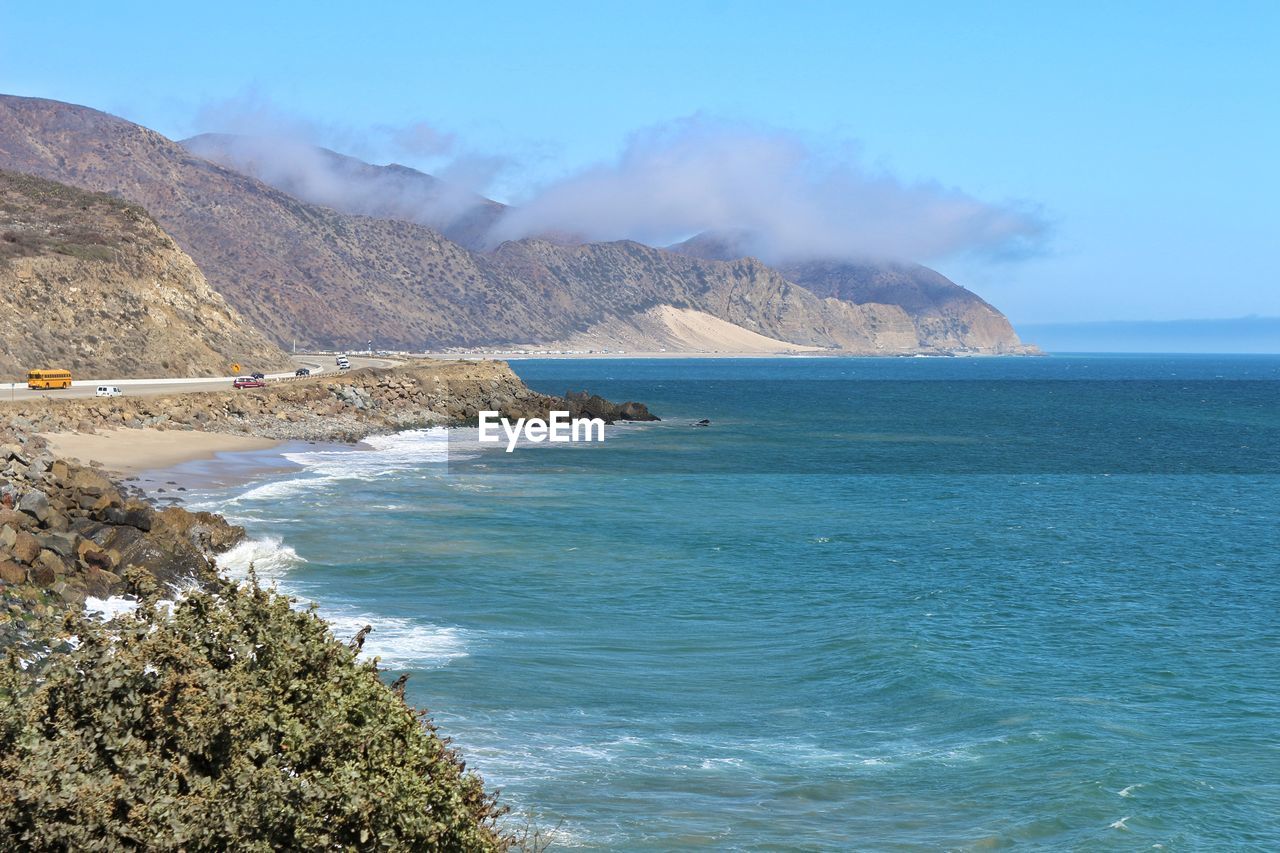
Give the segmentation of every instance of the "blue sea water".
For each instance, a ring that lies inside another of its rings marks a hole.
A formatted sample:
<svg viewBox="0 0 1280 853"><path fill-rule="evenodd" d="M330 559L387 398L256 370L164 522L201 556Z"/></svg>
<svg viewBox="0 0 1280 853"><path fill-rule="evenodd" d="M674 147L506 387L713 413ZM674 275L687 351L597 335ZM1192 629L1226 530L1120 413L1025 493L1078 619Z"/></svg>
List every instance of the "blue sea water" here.
<svg viewBox="0 0 1280 853"><path fill-rule="evenodd" d="M612 399L643 399L664 421L611 429L604 444L470 450L438 431L374 438L364 449L295 449L298 470L200 498L248 526L255 540L227 558L237 572L249 562L284 589L318 603L341 637L372 623L367 651L381 656L390 678L409 670L409 700L428 707L443 730L518 813L530 814L561 846L611 850L1026 849L1280 849L1280 357L1066 356L1035 359L544 360L512 363L529 385L552 394L585 387Z"/></svg>

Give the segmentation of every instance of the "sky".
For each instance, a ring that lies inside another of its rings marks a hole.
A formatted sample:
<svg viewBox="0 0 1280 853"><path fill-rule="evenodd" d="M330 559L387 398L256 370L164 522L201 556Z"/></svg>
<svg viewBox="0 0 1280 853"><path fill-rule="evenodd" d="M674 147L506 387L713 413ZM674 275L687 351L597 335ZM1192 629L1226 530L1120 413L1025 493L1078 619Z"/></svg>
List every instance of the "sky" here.
<svg viewBox="0 0 1280 853"><path fill-rule="evenodd" d="M91 105L179 138L206 131L284 130L376 162L400 162L449 175L556 224L598 228L591 236L663 240L679 230L736 225L770 230L778 252L883 246L931 265L982 295L1019 323L1280 316L1280 108L1280 3L946 3L698 2L402 3L36 4L0 0L0 91Z"/></svg>

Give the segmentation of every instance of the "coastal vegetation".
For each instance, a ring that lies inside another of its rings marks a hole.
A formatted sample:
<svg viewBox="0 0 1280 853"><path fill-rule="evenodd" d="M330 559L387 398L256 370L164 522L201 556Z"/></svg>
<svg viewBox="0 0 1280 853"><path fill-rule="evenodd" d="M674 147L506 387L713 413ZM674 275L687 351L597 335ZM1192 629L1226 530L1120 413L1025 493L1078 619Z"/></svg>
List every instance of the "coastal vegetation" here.
<svg viewBox="0 0 1280 853"><path fill-rule="evenodd" d="M294 609L290 600L251 581L241 586L222 579L170 603L160 600L160 586L141 576L130 578L144 588L138 608L103 625L79 615L32 620L25 649L47 649L31 660L12 647L0 671L0 838L28 850L107 849L227 849L502 850L511 844L498 825L504 811L425 716L379 679L376 661L359 659L359 642L340 643L314 613Z"/></svg>

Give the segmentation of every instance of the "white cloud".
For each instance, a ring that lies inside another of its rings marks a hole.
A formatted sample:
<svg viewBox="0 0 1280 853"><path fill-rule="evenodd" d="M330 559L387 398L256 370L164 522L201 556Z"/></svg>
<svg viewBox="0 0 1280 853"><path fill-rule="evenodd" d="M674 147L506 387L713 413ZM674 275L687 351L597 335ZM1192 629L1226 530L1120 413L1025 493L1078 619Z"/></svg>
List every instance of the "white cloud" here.
<svg viewBox="0 0 1280 853"><path fill-rule="evenodd" d="M505 239L548 233L571 234L593 240L630 239L661 246L705 230L752 234L754 253L768 260L883 257L928 260L972 251L998 257L1028 252L1042 239L1046 227L1037 214L1017 205L989 203L934 182L910 183L865 168L854 161L832 162L817 154L795 134L694 117L643 130L630 139L616 162L592 166L544 187L506 215L496 236Z"/></svg>

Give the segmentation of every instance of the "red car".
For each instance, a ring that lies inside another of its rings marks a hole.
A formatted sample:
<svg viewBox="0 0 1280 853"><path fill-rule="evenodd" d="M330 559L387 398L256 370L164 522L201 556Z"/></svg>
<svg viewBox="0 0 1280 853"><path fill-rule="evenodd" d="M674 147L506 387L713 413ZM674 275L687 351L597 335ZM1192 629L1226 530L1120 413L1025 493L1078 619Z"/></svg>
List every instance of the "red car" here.
<svg viewBox="0 0 1280 853"><path fill-rule="evenodd" d="M260 379L249 377L236 378L233 382L233 388L239 389L248 388L259 388L266 387L266 382Z"/></svg>

